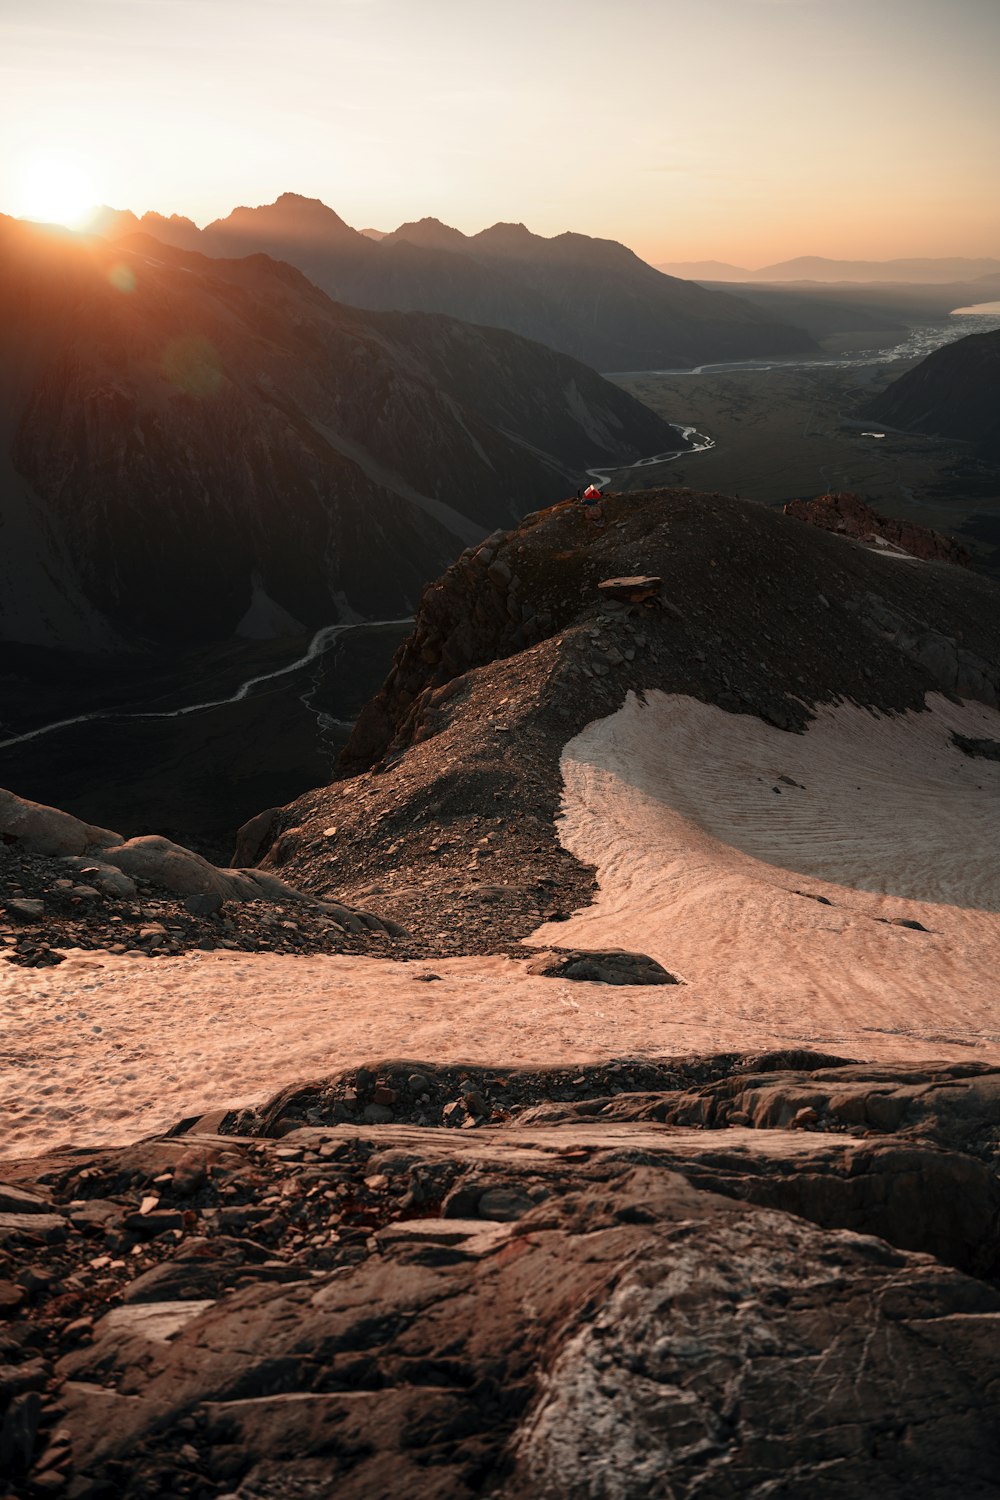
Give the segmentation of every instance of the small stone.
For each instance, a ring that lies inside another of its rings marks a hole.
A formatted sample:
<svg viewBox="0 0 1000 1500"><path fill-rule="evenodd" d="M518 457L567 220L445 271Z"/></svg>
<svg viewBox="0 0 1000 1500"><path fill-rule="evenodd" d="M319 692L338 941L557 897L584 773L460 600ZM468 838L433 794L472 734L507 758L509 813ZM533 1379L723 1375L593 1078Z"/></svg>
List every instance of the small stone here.
<svg viewBox="0 0 1000 1500"><path fill-rule="evenodd" d="M222 896L215 892L197 893L186 897L183 904L186 911L195 916L207 916L212 915L220 911L224 903Z"/></svg>
<svg viewBox="0 0 1000 1500"><path fill-rule="evenodd" d="M32 1481L35 1492L42 1495L57 1495L63 1492L68 1482L68 1475L58 1468L48 1467L42 1472L37 1472L32 1476ZM53 1455L50 1459L47 1454L43 1454L42 1462L49 1463L61 1462L68 1459L68 1455Z"/></svg>
<svg viewBox="0 0 1000 1500"><path fill-rule="evenodd" d="M8 1473L24 1470L29 1466L34 1449L41 1416L41 1399L37 1392L27 1392L14 1398L7 1410L0 1432L0 1469Z"/></svg>
<svg viewBox="0 0 1000 1500"><path fill-rule="evenodd" d="M373 1103L366 1106L363 1112L363 1121L368 1124L389 1124L395 1119L392 1109L380 1104Z"/></svg>
<svg viewBox="0 0 1000 1500"><path fill-rule="evenodd" d="M35 1293L46 1290L56 1278L53 1273L41 1267L29 1265L21 1270L17 1276L17 1284L30 1293Z"/></svg>
<svg viewBox="0 0 1000 1500"><path fill-rule="evenodd" d="M383 1085L377 1085L373 1092L373 1100L376 1105L392 1106L397 1102L398 1096L397 1091L390 1087Z"/></svg>
<svg viewBox="0 0 1000 1500"><path fill-rule="evenodd" d="M11 1316L21 1305L25 1297L25 1290L13 1282L4 1280L0 1282L0 1317Z"/></svg>
<svg viewBox="0 0 1000 1500"><path fill-rule="evenodd" d="M416 1073L409 1076L407 1083L407 1088L412 1095L419 1096L428 1093L431 1085L429 1079L423 1074Z"/></svg>
<svg viewBox="0 0 1000 1500"><path fill-rule="evenodd" d="M797 1111L793 1118L792 1124L796 1128L806 1128L817 1124L819 1120L819 1116L816 1110L811 1107L803 1107Z"/></svg>
<svg viewBox="0 0 1000 1500"><path fill-rule="evenodd" d="M478 1213L481 1218L501 1222L511 1222L516 1220L535 1206L531 1199L527 1194L516 1189L496 1188L487 1190L478 1200Z"/></svg>
<svg viewBox="0 0 1000 1500"><path fill-rule="evenodd" d="M40 920L45 914L44 902L38 899L24 898L16 898L7 901L6 906L9 913L19 920L28 921Z"/></svg>
<svg viewBox="0 0 1000 1500"><path fill-rule="evenodd" d="M179 1210L154 1210L145 1214L136 1211L125 1216L124 1227L132 1233L145 1237L152 1237L167 1230L184 1228L184 1213Z"/></svg>

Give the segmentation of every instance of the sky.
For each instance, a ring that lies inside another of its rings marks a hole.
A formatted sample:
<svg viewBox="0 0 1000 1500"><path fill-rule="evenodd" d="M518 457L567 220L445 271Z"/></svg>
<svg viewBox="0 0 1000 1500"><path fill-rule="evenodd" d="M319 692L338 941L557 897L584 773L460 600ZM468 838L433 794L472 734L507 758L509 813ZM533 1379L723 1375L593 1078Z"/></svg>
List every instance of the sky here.
<svg viewBox="0 0 1000 1500"><path fill-rule="evenodd" d="M712 258L752 267L803 254L859 258L1000 254L1000 0L504 0L503 5L477 0L1 0L0 22L0 213L59 218L76 199L187 215L200 224L289 190L320 198L356 227L388 228L430 214L469 233L500 220L521 221L545 236L570 228L623 241L651 262Z"/></svg>

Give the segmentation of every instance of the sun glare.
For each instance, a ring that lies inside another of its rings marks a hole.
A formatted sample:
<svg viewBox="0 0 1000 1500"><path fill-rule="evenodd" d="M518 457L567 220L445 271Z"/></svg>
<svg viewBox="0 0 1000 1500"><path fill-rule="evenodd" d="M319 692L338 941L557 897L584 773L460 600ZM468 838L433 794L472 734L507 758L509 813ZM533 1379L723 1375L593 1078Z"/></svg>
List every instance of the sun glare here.
<svg viewBox="0 0 1000 1500"><path fill-rule="evenodd" d="M43 157L26 163L22 171L17 212L20 217L42 222L56 223L72 228L78 227L93 207L94 195L91 181L84 169L73 162L55 157Z"/></svg>

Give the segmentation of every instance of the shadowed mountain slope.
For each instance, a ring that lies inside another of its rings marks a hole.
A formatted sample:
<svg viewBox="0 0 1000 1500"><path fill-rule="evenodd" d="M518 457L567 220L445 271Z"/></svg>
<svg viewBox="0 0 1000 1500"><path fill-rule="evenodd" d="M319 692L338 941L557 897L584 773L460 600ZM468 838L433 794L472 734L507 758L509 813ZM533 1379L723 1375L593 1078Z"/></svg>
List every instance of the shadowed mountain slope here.
<svg viewBox="0 0 1000 1500"><path fill-rule="evenodd" d="M815 347L808 334L731 296L660 274L619 243L567 232L549 240L531 233L522 225L498 224L470 237L431 218L405 225L377 241L353 229L323 203L287 192L271 205L239 209L202 230L196 248L215 256L240 256L260 252L291 262L333 297L358 306L384 310L436 311L477 323L507 328L606 370L690 365L707 360L804 351ZM144 218L139 225L188 248L193 247L188 221ZM110 216L103 221L109 234L136 228L130 218Z"/></svg>
<svg viewBox="0 0 1000 1500"><path fill-rule="evenodd" d="M870 417L904 429L965 440L976 445L984 456L1000 461L1000 330L969 336L937 350L886 388L866 409Z"/></svg>
<svg viewBox="0 0 1000 1500"><path fill-rule="evenodd" d="M260 255L228 262L170 248L139 233L113 245L0 219L0 379L2 383L0 637L46 644L101 645L137 640L196 641L233 634L251 606L293 631L339 620L407 614L423 586L460 548L540 499L566 494L589 464L629 462L685 443L655 414L577 362L506 332L469 327L440 316L366 313L335 304L294 268Z"/></svg>

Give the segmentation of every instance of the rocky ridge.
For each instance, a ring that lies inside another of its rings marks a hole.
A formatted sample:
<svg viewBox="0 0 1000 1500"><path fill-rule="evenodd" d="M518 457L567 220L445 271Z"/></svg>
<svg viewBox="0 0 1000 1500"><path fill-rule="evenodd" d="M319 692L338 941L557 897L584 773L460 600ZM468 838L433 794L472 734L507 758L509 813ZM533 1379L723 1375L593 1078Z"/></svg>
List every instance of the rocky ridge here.
<svg viewBox="0 0 1000 1500"><path fill-rule="evenodd" d="M1000 632L995 585L951 564L887 560L857 543L732 497L665 490L609 496L597 521L571 501L527 517L520 527L469 550L423 596L414 628L382 689L363 712L340 762L342 779L253 820L241 832L235 861L271 871L314 891L372 904L446 952L488 952L589 901L593 877L559 845L555 827L562 790L561 749L587 722L618 710L626 694L655 689L694 696L733 713L752 713L793 734L807 727L813 704L847 699L883 713L922 708L926 692L942 691L996 706L1000 689ZM601 581L646 573L661 579L658 595L638 603L604 596Z"/></svg>

